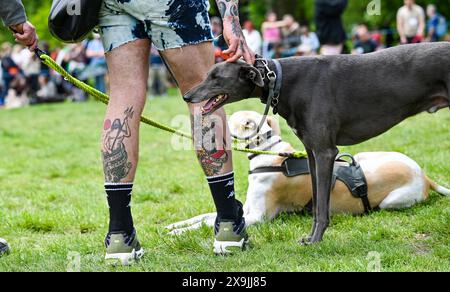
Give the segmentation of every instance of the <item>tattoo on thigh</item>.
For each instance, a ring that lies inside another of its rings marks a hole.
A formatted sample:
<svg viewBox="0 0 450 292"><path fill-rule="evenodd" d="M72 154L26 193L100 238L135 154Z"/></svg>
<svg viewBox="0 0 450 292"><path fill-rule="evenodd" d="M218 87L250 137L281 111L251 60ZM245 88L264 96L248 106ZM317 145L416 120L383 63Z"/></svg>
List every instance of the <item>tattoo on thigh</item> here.
<svg viewBox="0 0 450 292"><path fill-rule="evenodd" d="M133 119L134 112L133 107L125 109L123 121L119 117L113 121L106 119L104 125L103 150L102 150L105 179L108 182L119 182L128 175L133 165L128 160L128 153L123 140L132 136L131 130L129 124L129 120Z"/></svg>
<svg viewBox="0 0 450 292"><path fill-rule="evenodd" d="M197 156L201 164L204 171L207 176L213 176L219 174L229 159L229 155L226 150L226 141L223 137L222 142L222 147L219 147L216 137L216 123L206 118L202 119L201 128L195 129L195 126L193 126L193 131L197 133L193 135L198 138L199 141L194 142L196 146ZM199 137L198 132L201 131L201 137Z"/></svg>

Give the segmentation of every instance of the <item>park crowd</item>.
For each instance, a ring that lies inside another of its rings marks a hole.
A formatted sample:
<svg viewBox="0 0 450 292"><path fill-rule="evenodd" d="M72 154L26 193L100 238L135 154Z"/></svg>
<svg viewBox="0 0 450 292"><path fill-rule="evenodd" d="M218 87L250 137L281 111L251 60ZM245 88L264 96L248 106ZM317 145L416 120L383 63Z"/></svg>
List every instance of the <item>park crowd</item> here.
<svg viewBox="0 0 450 292"><path fill-rule="evenodd" d="M405 0L405 5L398 10L395 29L388 23L380 28L370 30L366 24L355 25L350 36L345 32L342 22L342 17L347 5L347 0L342 0L340 5L334 6L332 10L326 6L316 5L315 31L310 30L311 25L305 22L298 21L291 15L284 15L280 20L275 12L268 12L259 31L250 20L243 23L243 33L251 49L256 53L266 58L282 58L296 56L330 55L347 53L364 54L373 52L399 44L442 41L450 41L446 18L438 12L437 6L431 4L424 9L412 0ZM20 45L5 43L0 46L1 69L0 74L0 108L15 108L33 104L57 102L68 100L79 102L87 100L87 95L64 80L57 74L45 67L36 56ZM107 91L108 78L103 46L99 35L94 33L91 39L78 44L71 44L61 48L56 48L51 51L44 42L39 46L70 73L80 80L89 82L97 89L103 92ZM157 49L152 46L150 54L151 69L148 85L151 97L158 96L166 96L168 88L173 87L174 83L167 71ZM222 53L227 47L222 35L222 23L220 18L212 17L211 21L212 31L215 38L216 62L223 62L227 57Z"/></svg>

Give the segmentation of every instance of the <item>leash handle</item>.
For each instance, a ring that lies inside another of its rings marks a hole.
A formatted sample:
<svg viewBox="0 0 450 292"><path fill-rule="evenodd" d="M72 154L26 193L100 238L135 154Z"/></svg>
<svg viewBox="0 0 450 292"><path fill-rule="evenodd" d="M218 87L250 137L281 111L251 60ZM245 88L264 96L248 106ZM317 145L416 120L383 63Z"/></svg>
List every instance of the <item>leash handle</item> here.
<svg viewBox="0 0 450 292"><path fill-rule="evenodd" d="M34 50L35 55L40 59L41 59L41 56L46 54L46 52L45 52L38 47Z"/></svg>

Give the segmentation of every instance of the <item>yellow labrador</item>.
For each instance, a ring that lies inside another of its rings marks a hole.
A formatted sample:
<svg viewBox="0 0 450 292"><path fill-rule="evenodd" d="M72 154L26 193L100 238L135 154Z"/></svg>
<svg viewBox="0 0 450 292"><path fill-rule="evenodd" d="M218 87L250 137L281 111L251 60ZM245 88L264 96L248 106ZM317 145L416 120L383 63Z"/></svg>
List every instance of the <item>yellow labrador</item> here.
<svg viewBox="0 0 450 292"><path fill-rule="evenodd" d="M439 185L428 178L421 168L415 161L403 154L395 152L366 152L357 154L354 158L360 165L365 175L368 188L368 198L372 208L389 209L398 209L407 208L427 199L430 189L446 196L450 196L450 190ZM252 173L248 178L248 187L246 201L244 205L244 215L247 225L252 225L267 219L272 220L281 212L288 212L301 211L312 199L312 187L310 175L301 175L293 177L287 177L282 172ZM260 133L249 145L258 145L257 149L281 152L293 152L294 148L288 143L281 140L279 123L269 116ZM341 181L337 179L331 194L331 213L340 213L363 214L364 208L362 200L353 196L346 185ZM241 111L232 115L229 121L231 133L238 136L245 136L257 126L262 117L259 113L248 111ZM167 226L171 234L180 234L186 231L199 228L203 224L213 226L217 213L209 213ZM280 166L285 159L277 156L259 155L250 159L250 171L263 167Z"/></svg>

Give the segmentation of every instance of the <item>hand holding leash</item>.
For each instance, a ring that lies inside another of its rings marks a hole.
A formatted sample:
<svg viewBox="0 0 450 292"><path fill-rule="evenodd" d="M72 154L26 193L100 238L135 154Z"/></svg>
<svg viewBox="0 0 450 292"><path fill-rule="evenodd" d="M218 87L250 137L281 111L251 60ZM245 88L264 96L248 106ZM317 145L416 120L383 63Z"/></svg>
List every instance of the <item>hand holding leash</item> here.
<svg viewBox="0 0 450 292"><path fill-rule="evenodd" d="M35 51L37 49L38 43L38 38L35 27L29 22L26 22L21 24L15 25L10 27L11 32L12 31L16 41L17 42L25 46L29 47L30 52L31 51Z"/></svg>

